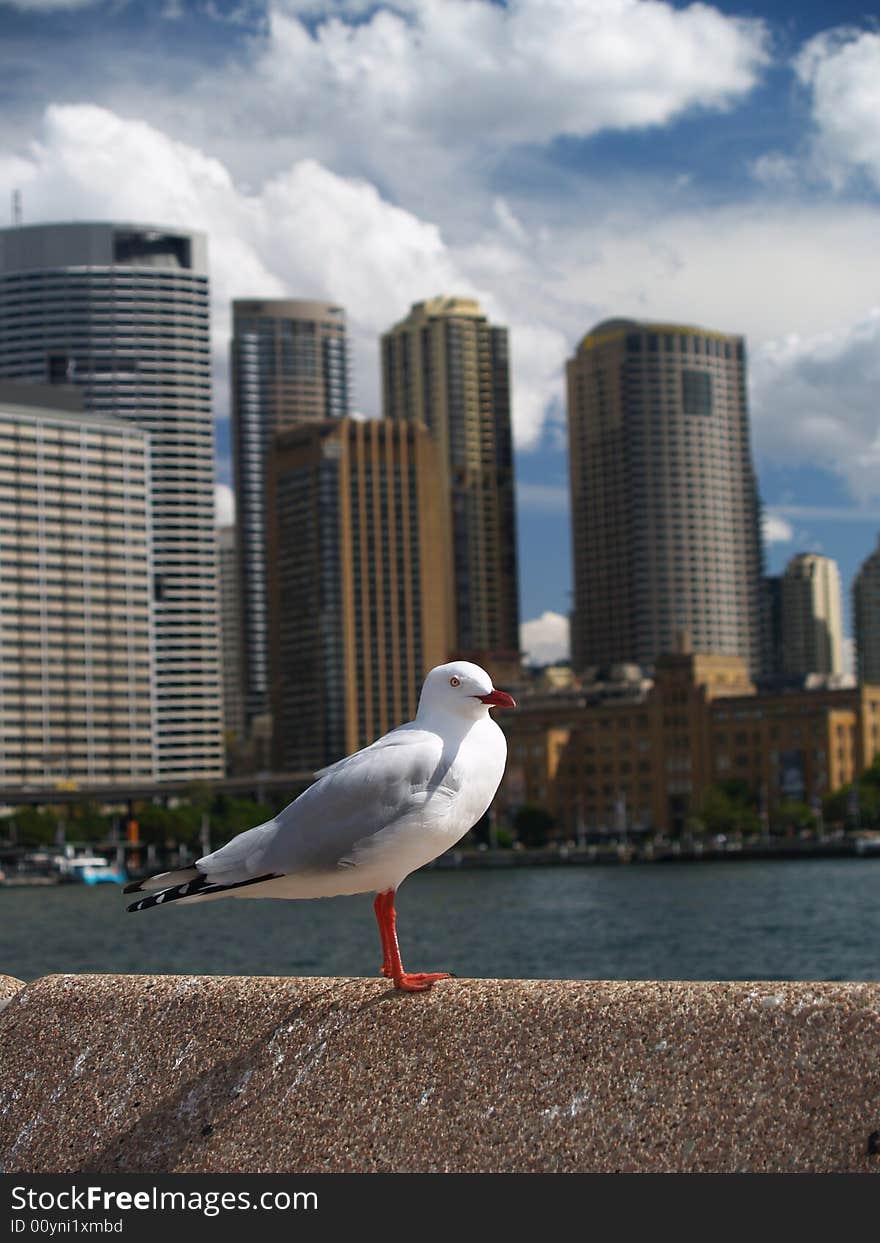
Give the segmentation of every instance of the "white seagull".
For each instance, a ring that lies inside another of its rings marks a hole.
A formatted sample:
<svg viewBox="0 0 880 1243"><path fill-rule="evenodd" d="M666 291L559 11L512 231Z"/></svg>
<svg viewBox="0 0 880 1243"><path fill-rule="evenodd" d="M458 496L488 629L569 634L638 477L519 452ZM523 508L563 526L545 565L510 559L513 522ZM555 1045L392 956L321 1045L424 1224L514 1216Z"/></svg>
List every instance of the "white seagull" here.
<svg viewBox="0 0 880 1243"><path fill-rule="evenodd" d="M491 707L515 707L515 700L506 692L494 689L489 674L473 663L458 661L435 667L425 679L415 720L397 727L367 747L316 773L317 781L270 821L239 834L222 848L197 860L193 867L162 873L127 886L125 892L149 892L127 909L137 911L174 902L200 902L220 897L315 898L375 891L374 907L383 949L382 973L404 992L424 991L450 973L409 973L404 970L396 936L395 892L405 877L454 845L487 811L502 779L506 758L506 739L488 712Z"/></svg>

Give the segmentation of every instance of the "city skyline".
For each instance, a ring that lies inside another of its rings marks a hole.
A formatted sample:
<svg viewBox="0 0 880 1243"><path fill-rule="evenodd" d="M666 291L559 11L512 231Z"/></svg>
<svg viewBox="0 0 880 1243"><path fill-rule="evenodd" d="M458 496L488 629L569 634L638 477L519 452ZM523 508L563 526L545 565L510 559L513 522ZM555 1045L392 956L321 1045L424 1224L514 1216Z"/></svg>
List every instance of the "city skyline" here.
<svg viewBox="0 0 880 1243"><path fill-rule="evenodd" d="M74 9L20 1L1 10L6 95L0 130L0 203L19 190L24 220L134 218L205 229L212 240L215 381L222 477L228 479L228 391L223 364L233 298L293 296L339 301L351 316L355 405L362 415L379 413L377 335L414 302L443 292L477 297L493 321L510 325L523 620L569 611L571 571L562 415L563 362L588 326L612 315L703 323L746 337L757 469L768 516L768 571L779 572L796 551L818 551L839 561L848 613L853 574L876 541L880 512L876 401L880 332L877 302L880 162L869 138L875 124L880 38L859 5L735 4L676 7L666 3L526 0L322 4L321 0L140 6L86 0Z"/></svg>

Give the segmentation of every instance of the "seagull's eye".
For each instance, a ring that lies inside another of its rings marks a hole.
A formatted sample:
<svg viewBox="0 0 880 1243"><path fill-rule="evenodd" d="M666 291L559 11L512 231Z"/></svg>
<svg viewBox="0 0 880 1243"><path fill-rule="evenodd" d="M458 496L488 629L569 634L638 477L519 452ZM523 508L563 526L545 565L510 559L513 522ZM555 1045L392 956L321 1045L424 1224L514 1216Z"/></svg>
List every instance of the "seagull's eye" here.
<svg viewBox="0 0 880 1243"><path fill-rule="evenodd" d="M461 680L455 676L450 677L450 686L456 688L461 685Z"/></svg>

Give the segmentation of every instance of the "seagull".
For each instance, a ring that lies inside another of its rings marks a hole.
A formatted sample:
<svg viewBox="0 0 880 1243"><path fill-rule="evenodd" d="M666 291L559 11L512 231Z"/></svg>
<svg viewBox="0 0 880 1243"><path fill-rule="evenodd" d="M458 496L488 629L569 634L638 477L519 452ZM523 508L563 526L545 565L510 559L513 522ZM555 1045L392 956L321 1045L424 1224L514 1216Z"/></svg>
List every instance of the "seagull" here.
<svg viewBox="0 0 880 1243"><path fill-rule="evenodd" d="M125 892L148 892L127 908L134 912L174 903L201 902L227 896L239 898L316 898L375 891L374 907L383 951L382 974L403 992L426 992L437 980L451 978L449 973L409 973L404 970L396 933L395 893L405 877L456 844L490 807L504 772L507 751L505 735L490 715L490 708L515 708L512 696L494 688L489 674L474 663L457 661L433 668L424 680L415 720L395 728L365 748L319 771L313 784L274 818L242 833L189 868L161 873L127 886Z"/></svg>

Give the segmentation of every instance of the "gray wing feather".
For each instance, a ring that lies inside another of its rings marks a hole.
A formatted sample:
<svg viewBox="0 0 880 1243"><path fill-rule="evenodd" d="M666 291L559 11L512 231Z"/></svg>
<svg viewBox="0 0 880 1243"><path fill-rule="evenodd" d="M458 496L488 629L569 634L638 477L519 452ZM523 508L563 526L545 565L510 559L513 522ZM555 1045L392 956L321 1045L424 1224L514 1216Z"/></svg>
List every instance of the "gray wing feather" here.
<svg viewBox="0 0 880 1243"><path fill-rule="evenodd" d="M323 770L317 781L272 820L243 833L217 851L196 861L212 882L234 883L257 875L332 871L351 862L353 848L417 809L435 795L441 800L449 793L442 785L448 766L443 762L443 741L433 732L402 727L361 751Z"/></svg>

